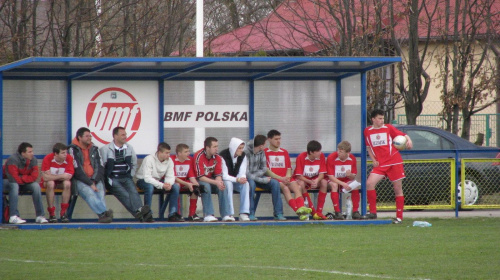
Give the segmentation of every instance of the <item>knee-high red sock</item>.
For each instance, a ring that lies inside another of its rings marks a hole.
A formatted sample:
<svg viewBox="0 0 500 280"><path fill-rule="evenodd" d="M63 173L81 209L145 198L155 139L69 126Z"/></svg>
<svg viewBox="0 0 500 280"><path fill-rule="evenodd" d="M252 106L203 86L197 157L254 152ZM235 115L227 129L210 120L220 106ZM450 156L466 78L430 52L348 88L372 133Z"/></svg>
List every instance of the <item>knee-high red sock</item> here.
<svg viewBox="0 0 500 280"><path fill-rule="evenodd" d="M198 199L196 198L194 199L190 199L189 214L189 216L191 216L195 215L197 206L197 201Z"/></svg>
<svg viewBox="0 0 500 280"><path fill-rule="evenodd" d="M376 202L377 197L376 190L367 190L367 201L368 199L370 213L374 214L377 213Z"/></svg>
<svg viewBox="0 0 500 280"><path fill-rule="evenodd" d="M397 196L395 197L396 205L396 217L402 220L403 219L404 201L404 196Z"/></svg>
<svg viewBox="0 0 500 280"><path fill-rule="evenodd" d="M55 216L55 210L56 210L55 206L51 207L48 207L47 209L48 211L50 216Z"/></svg>
<svg viewBox="0 0 500 280"><path fill-rule="evenodd" d="M353 190L351 193L351 198L353 205L353 212L359 211L360 197L359 190Z"/></svg>
<svg viewBox="0 0 500 280"><path fill-rule="evenodd" d="M298 196L300 197L295 198L295 202L297 207L299 208L304 207L304 198L302 196Z"/></svg>
<svg viewBox="0 0 500 280"><path fill-rule="evenodd" d="M288 202L289 206L295 211L297 211L298 207L297 207L295 199L291 198Z"/></svg>
<svg viewBox="0 0 500 280"><path fill-rule="evenodd" d="M316 213L313 203L309 195L309 193L305 192L307 193L303 193L304 200L305 199L307 199L309 205L309 209L310 208L312 209L312 213Z"/></svg>
<svg viewBox="0 0 500 280"><path fill-rule="evenodd" d="M321 190L318 194L317 211L318 213L322 213L327 193L325 192L321 192Z"/></svg>
<svg viewBox="0 0 500 280"><path fill-rule="evenodd" d="M340 211L339 200L339 193L337 192L332 191L331 193L331 197L334 208L335 213L336 212L340 212L341 210Z"/></svg>
<svg viewBox="0 0 500 280"><path fill-rule="evenodd" d="M65 215L66 212L69 206L69 203L61 203L61 216Z"/></svg>

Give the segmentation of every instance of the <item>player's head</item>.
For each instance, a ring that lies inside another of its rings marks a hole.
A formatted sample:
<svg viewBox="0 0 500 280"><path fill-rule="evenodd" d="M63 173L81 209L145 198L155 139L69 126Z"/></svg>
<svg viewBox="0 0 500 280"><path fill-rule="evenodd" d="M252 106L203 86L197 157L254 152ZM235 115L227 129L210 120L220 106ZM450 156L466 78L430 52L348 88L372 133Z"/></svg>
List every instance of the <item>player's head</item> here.
<svg viewBox="0 0 500 280"><path fill-rule="evenodd" d="M268 132L267 137L270 144L271 148L279 148L281 145L281 133L278 131L274 129L273 129Z"/></svg>
<svg viewBox="0 0 500 280"><path fill-rule="evenodd" d="M158 144L157 148L157 152L165 152L163 151L168 150L170 152L171 149L170 145L164 142L162 142Z"/></svg>
<svg viewBox="0 0 500 280"><path fill-rule="evenodd" d="M349 142L344 140L345 141L342 141L338 144L337 149L338 150L342 150L348 153L351 152L351 144Z"/></svg>
<svg viewBox="0 0 500 280"><path fill-rule="evenodd" d="M177 145L176 148L176 154L182 153L183 151L187 149L189 152L189 146L187 144L181 143Z"/></svg>
<svg viewBox="0 0 500 280"><path fill-rule="evenodd" d="M17 152L22 155L22 157L26 158L27 159L32 160L34 156L33 147L30 143L24 142L22 142L18 147Z"/></svg>
<svg viewBox="0 0 500 280"><path fill-rule="evenodd" d="M92 144L92 137L91 133L89 129L85 127L82 127L78 129L76 133L76 138L79 143L84 146L88 146Z"/></svg>
<svg viewBox="0 0 500 280"><path fill-rule="evenodd" d="M266 136L259 134L254 137L254 147L258 147L264 145L265 145L266 140L267 140Z"/></svg>
<svg viewBox="0 0 500 280"><path fill-rule="evenodd" d="M378 128L383 126L384 124L384 111L380 109L376 109L372 111L371 115L371 119L373 126L373 127Z"/></svg>
<svg viewBox="0 0 500 280"><path fill-rule="evenodd" d="M164 142L162 142L158 144L157 149L157 153L156 153L159 160L162 162L167 159L169 158L171 149L170 145Z"/></svg>
<svg viewBox="0 0 500 280"><path fill-rule="evenodd" d="M57 143L52 147L54 148L52 150L54 154L60 154L61 151L67 151L68 147L65 144L61 143Z"/></svg>
<svg viewBox="0 0 500 280"><path fill-rule="evenodd" d="M307 153L310 154L314 153L315 152L320 152L322 150L322 146L321 145L318 141L314 140L312 140L308 142L307 147Z"/></svg>
<svg viewBox="0 0 500 280"><path fill-rule="evenodd" d="M126 143L127 135L125 128L123 127L118 126L113 129L112 133L115 144L120 144L122 145Z"/></svg>
<svg viewBox="0 0 500 280"><path fill-rule="evenodd" d="M56 143L53 147L52 152L53 150L54 156L54 160L55 158L56 162L62 162L66 160L68 147L64 144L60 143Z"/></svg>
<svg viewBox="0 0 500 280"><path fill-rule="evenodd" d="M351 144L347 141L343 141L339 143L337 147L337 153L339 158L343 161L347 159L351 150Z"/></svg>
<svg viewBox="0 0 500 280"><path fill-rule="evenodd" d="M204 148L206 153L210 156L217 154L218 150L218 140L214 137L207 137L204 142Z"/></svg>
<svg viewBox="0 0 500 280"><path fill-rule="evenodd" d="M181 143L176 146L176 150L177 158L182 161L186 160L188 158L190 151L189 147L187 144Z"/></svg>

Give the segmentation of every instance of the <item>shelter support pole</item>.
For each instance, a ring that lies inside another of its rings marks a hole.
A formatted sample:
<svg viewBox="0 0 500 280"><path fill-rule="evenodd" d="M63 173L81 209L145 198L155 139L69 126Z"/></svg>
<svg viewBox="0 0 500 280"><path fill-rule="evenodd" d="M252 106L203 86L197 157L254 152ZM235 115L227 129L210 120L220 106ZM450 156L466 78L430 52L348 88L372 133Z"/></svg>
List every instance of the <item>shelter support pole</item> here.
<svg viewBox="0 0 500 280"><path fill-rule="evenodd" d="M366 180L367 182L367 154L366 147L364 139L364 129L367 125L367 111L366 113L367 105L367 77L366 72L362 72L361 75L361 126L360 130L361 144L361 192L361 209L362 215L366 215L367 209Z"/></svg>

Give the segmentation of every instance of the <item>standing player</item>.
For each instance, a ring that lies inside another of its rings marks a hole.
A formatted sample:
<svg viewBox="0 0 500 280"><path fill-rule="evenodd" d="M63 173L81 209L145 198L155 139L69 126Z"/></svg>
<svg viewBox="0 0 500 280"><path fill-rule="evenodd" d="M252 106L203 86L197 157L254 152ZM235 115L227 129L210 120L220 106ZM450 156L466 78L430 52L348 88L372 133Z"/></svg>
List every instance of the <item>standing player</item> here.
<svg viewBox="0 0 500 280"><path fill-rule="evenodd" d="M304 214L310 214L312 210L304 206L304 200L301 188L296 181L292 182L291 181L292 170L290 157L288 151L282 148L281 147L281 133L278 131L273 129L268 132L267 136L269 143L269 147L264 150L266 157L268 170L267 171L268 176L279 181L282 192L291 208L304 220L307 216ZM292 197L291 192L295 193L295 199Z"/></svg>
<svg viewBox="0 0 500 280"><path fill-rule="evenodd" d="M194 189L199 187L194 171L193 164L193 160L190 155L190 150L188 145L181 143L176 146L176 155L172 155L171 158L174 163L174 170L176 178L174 183L179 185L181 190L188 190L191 192L190 199L190 204L189 208L188 221L201 222L202 220L196 213L198 197L195 193Z"/></svg>
<svg viewBox="0 0 500 280"><path fill-rule="evenodd" d="M327 182L324 178L326 171L326 162L324 154L321 152L322 146L318 141L312 140L307 145L307 152L304 152L299 155L296 160L296 167L292 181L296 181L301 188L303 197L308 200L309 206L312 210L314 220L325 220L327 219L322 213L324 202L326 198L327 188ZM318 200L318 206L322 206L315 210L311 199L308 193L308 189L319 189Z"/></svg>
<svg viewBox="0 0 500 280"><path fill-rule="evenodd" d="M351 144L347 141L343 141L338 144L336 152L330 154L327 158L327 175L329 179L328 185L331 187L331 197L335 212L334 219L339 220L343 220L344 218L341 212L339 201L339 185L347 191L351 191L353 206L353 210L352 219L362 219L359 210L360 195L358 189L352 190L348 183L354 180L357 173L356 158L350 153L351 149Z"/></svg>
<svg viewBox="0 0 500 280"><path fill-rule="evenodd" d="M396 218L393 223L402 224L404 204L404 199L402 187L402 181L405 177L402 158L399 152L392 143L392 139L399 135L405 136L407 140L406 147L410 150L413 146L410 137L389 124L384 124L384 111L376 108L371 114L372 126L367 127L364 131L365 143L368 148L368 153L373 163L373 169L368 178L366 183L367 193L367 197L370 213L365 216L366 219L377 219L376 199L377 199L375 187L378 182L387 176L392 183L394 188L396 204Z"/></svg>
<svg viewBox="0 0 500 280"><path fill-rule="evenodd" d="M68 223L69 219L66 214L66 212L69 206L69 202L71 195L71 179L74 174L73 157L68 154L68 147L61 143L56 143L53 147L53 153L47 155L43 160L41 168L42 176L40 185L46 188L46 196L48 205L47 209L49 213L49 223L56 223L57 219L55 213L56 208L54 204L55 188L63 188L60 214L61 222L64 223Z"/></svg>

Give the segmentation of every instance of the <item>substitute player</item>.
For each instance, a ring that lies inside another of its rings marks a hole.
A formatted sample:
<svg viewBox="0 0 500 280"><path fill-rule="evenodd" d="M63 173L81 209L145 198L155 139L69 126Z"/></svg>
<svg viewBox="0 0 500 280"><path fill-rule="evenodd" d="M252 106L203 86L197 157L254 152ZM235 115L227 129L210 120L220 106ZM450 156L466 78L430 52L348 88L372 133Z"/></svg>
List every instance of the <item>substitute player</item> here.
<svg viewBox="0 0 500 280"><path fill-rule="evenodd" d="M266 157L268 170L266 174L272 178L278 180L283 194L290 207L304 220L307 216L304 214L310 214L313 210L304 206L304 199L300 185L296 181L292 182L291 181L292 170L290 157L288 151L285 149L281 148L281 133L278 131L273 129L268 132L267 136L269 143L269 147L264 150ZM292 197L291 192L294 192L295 198Z"/></svg>
<svg viewBox="0 0 500 280"><path fill-rule="evenodd" d="M69 206L69 202L71 194L71 179L74 174L73 157L68 154L68 147L61 143L56 143L53 147L53 153L47 155L43 160L41 168L41 172L42 176L40 185L46 188L46 195L48 207L47 209L49 213L49 223L55 223L58 221L55 214L56 208L54 205L55 187L62 189L62 200L60 214L61 222L68 223L69 219L66 214L66 212Z"/></svg>
<svg viewBox="0 0 500 280"><path fill-rule="evenodd" d="M331 197L335 212L334 219L339 220L343 220L344 218L341 212L341 208L339 204L339 185L351 194L353 205L353 210L352 219L362 219L359 210L360 195L358 189L352 190L348 183L355 179L357 172L356 158L351 153L351 144L347 141L343 141L338 144L336 152L330 154L327 158L327 167L328 185L331 189Z"/></svg>
<svg viewBox="0 0 500 280"><path fill-rule="evenodd" d="M294 177L291 181L295 181L300 185L304 199L307 199L309 206L312 210L314 220L325 220L327 219L322 213L324 203L327 191L327 182L324 178L327 171L326 168L326 162L324 154L321 152L322 146L318 141L312 140L307 145L307 151L300 154L296 160L296 167L294 173ZM321 208L319 207L315 210L311 199L308 193L309 189L319 189L318 198L318 206L321 205Z"/></svg>
<svg viewBox="0 0 500 280"><path fill-rule="evenodd" d="M172 155L171 158L174 163L174 170L176 178L174 183L179 185L181 190L187 190L191 193L190 198L190 204L189 208L188 221L201 222L202 220L196 213L198 197L195 193L194 189L199 187L194 171L193 164L193 160L190 155L190 150L188 145L181 143L176 146L176 155Z"/></svg>
<svg viewBox="0 0 500 280"><path fill-rule="evenodd" d="M371 114L372 126L367 127L364 131L365 143L368 148L368 153L373 163L373 169L368 178L366 183L367 193L367 197L370 213L365 216L366 219L377 219L377 214L376 201L377 197L375 188L376 184L386 176L392 182L395 194L396 206L396 218L392 223L402 223L404 204L404 199L402 187L402 181L405 177L402 158L399 152L392 143L392 139L399 135L403 136L407 139L406 148L410 150L413 146L410 137L389 124L384 124L384 111L376 108Z"/></svg>

